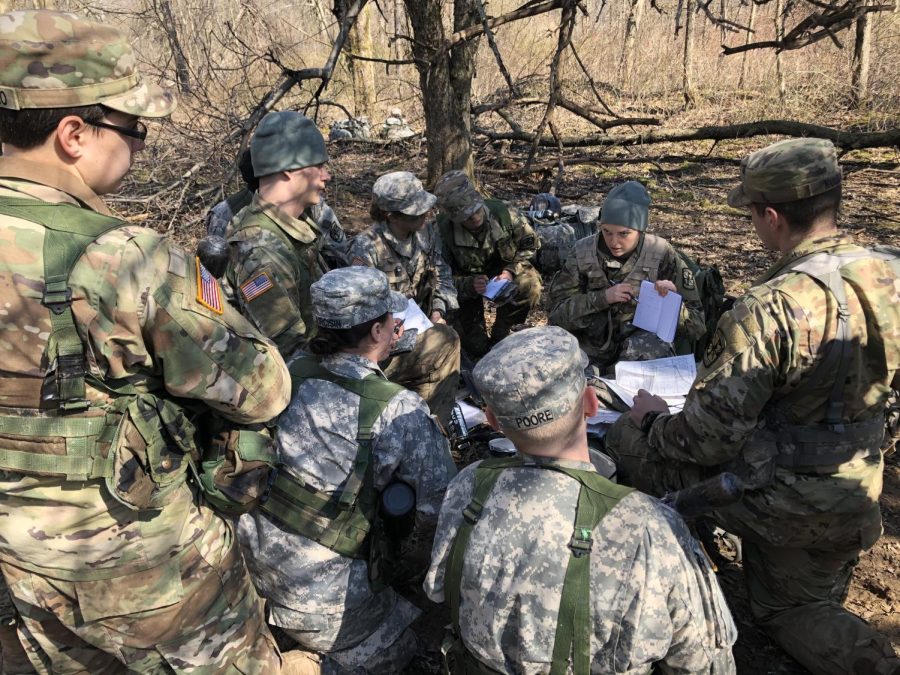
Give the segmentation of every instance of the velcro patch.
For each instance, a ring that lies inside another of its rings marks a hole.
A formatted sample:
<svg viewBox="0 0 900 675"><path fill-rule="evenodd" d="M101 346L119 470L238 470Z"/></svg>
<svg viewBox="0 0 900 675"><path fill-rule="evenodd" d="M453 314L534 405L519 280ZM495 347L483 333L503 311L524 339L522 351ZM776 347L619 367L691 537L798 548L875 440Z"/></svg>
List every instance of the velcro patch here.
<svg viewBox="0 0 900 675"><path fill-rule="evenodd" d="M693 290L696 285L695 279L692 271L688 268L684 268L682 272L682 285L684 289L689 290Z"/></svg>
<svg viewBox="0 0 900 675"><path fill-rule="evenodd" d="M717 327L716 331L712 339L709 343L704 353L703 359L703 363L706 368L710 368L718 359L724 351L727 345L727 340L725 334L722 329Z"/></svg>
<svg viewBox="0 0 900 675"><path fill-rule="evenodd" d="M246 281L240 287L240 291L246 302L250 302L259 297L266 292L272 289L274 286L268 274L264 272Z"/></svg>
<svg viewBox="0 0 900 675"><path fill-rule="evenodd" d="M196 299L199 304L207 308L220 315L224 313L224 306L218 281L201 263L199 257L195 257L195 261L197 273L197 294Z"/></svg>

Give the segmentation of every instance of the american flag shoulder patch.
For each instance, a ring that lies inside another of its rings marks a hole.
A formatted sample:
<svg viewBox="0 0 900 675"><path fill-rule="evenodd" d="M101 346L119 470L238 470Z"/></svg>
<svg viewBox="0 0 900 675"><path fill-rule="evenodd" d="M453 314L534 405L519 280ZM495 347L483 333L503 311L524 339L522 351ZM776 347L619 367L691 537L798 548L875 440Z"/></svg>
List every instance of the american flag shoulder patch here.
<svg viewBox="0 0 900 675"><path fill-rule="evenodd" d="M246 302L250 302L273 288L274 286L268 274L263 272L243 283L240 287L241 294Z"/></svg>
<svg viewBox="0 0 900 675"><path fill-rule="evenodd" d="M195 257L195 261L197 272L197 293L196 300L201 305L220 315L224 313L224 307L221 292L218 281L203 265L200 261L199 257Z"/></svg>

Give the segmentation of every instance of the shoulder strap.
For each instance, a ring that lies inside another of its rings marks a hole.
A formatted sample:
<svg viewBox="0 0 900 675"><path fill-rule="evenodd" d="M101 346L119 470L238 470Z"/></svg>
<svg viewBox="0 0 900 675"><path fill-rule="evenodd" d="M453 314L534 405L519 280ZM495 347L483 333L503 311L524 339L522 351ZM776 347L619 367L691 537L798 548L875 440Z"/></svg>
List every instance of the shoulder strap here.
<svg viewBox="0 0 900 675"><path fill-rule="evenodd" d="M81 411L89 407L91 403L86 399L84 346L78 333L71 307L72 295L68 281L72 269L89 244L108 231L126 225L122 220L69 204L51 204L28 199L0 197L0 214L31 221L46 228L43 249L45 287L42 302L50 312L51 330L45 350L49 364L56 362L56 381L60 409L65 412Z"/></svg>
<svg viewBox="0 0 900 675"><path fill-rule="evenodd" d="M590 644L591 622L590 597L590 555L592 548L592 533L602 519L622 498L634 490L611 483L597 473L548 465L538 465L539 468L565 473L580 483L573 531L569 544L571 552L564 579L553 649L550 675L566 675L571 654L574 675L590 675ZM522 466L521 457L491 459L483 461L475 471L475 479L472 499L463 512L463 520L452 545L446 568L444 586L451 613L454 634L460 639L459 613L461 584L464 559L471 535L495 484L504 470Z"/></svg>
<svg viewBox="0 0 900 675"><path fill-rule="evenodd" d="M666 254L668 247L667 242L663 239L652 234L645 233L639 257L635 262L635 264L631 274L647 272L651 281L655 281L658 275L659 267Z"/></svg>
<svg viewBox="0 0 900 675"><path fill-rule="evenodd" d="M494 218L495 218L500 222L501 226L506 232L511 233L512 229L512 219L507 206L503 201L495 199L485 199L484 202L486 206Z"/></svg>
<svg viewBox="0 0 900 675"><path fill-rule="evenodd" d="M597 253L598 239L599 235L595 233L575 243L574 248L579 273L587 274L588 270L593 267L599 270L603 270Z"/></svg>

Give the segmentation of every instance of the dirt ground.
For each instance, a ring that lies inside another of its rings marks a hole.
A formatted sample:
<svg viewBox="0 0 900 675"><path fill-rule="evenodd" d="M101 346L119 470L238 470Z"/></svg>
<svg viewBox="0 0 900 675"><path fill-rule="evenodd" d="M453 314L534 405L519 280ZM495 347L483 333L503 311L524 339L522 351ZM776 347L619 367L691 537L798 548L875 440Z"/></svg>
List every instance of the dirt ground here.
<svg viewBox="0 0 900 675"><path fill-rule="evenodd" d="M744 142L712 143L646 148L647 161L641 162L642 149L610 153L610 162L576 166L566 171L557 193L563 204L599 205L604 194L618 181L633 179L642 181L652 193L650 228L702 262L718 264L730 294L741 294L775 259L757 240L746 213L727 207L724 195L736 183L739 157L774 140L762 138ZM846 606L889 636L900 653L900 478L900 458L895 454L886 461L882 502L885 533L874 548L862 555L854 576ZM862 243L900 245L900 153L893 151L857 151L844 155L845 187L841 227ZM349 231L355 232L368 225L367 211L371 183L384 172L403 169L425 175L424 147L412 142L383 148L347 144L331 148L335 178L329 188L329 201ZM798 675L806 672L753 625L749 615L740 564L724 561L718 572L740 632L735 652L740 674ZM422 649L407 673L439 673L439 645L449 617L445 608L431 604L417 588L411 587L408 595L426 612L416 625ZM476 166L486 167L478 174L484 188L493 195L523 208L542 187L537 174L532 183L524 179L501 177L489 170L496 156L487 148ZM531 314L528 323L536 325L546 322L543 310ZM685 161L685 154L702 161ZM649 159L653 157L668 157L665 161Z"/></svg>

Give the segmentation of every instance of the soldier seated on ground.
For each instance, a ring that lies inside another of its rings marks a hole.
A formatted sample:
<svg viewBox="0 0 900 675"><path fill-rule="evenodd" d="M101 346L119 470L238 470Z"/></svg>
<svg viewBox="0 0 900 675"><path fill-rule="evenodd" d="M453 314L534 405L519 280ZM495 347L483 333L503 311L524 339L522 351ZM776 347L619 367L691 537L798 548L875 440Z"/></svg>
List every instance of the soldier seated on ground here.
<svg viewBox="0 0 900 675"><path fill-rule="evenodd" d="M269 603L269 620L307 649L323 653L349 673L399 673L416 652L416 638L409 627L420 611L385 584L399 561L378 557L393 545L387 536L398 522L376 523L377 496L397 482L414 492L414 506L409 503L423 549L417 557L423 571L441 500L450 478L456 473L446 440L423 400L416 394L388 381L377 364L386 358L396 336L394 314L407 308L407 298L391 290L383 273L367 267L350 267L329 272L311 286L312 309L320 330L307 347L313 356L301 356L290 365L294 393L291 403L279 420L276 442L282 467L267 501L260 509L239 519L238 532L256 586ZM355 473L360 464L369 468L361 475Z"/></svg>
<svg viewBox="0 0 900 675"><path fill-rule="evenodd" d="M488 422L508 436L519 452L516 457L486 460L468 466L450 483L441 511L425 588L431 600L449 602L454 630L449 656L451 673L566 673L567 665L578 675L596 672L648 673L656 663L666 672L723 674L736 672L731 651L737 631L709 563L679 515L655 499L602 478L590 461L584 418L597 413L598 401L585 379L586 358L575 338L557 326L521 330L502 341L476 365L472 375L486 403Z"/></svg>
<svg viewBox="0 0 900 675"><path fill-rule="evenodd" d="M461 337L463 349L474 358L480 358L495 344L508 335L512 326L524 323L530 310L538 305L542 288L541 278L532 263L541 243L524 214L498 200L484 199L463 171L456 170L445 173L436 183L435 192L441 212L437 221L443 246L444 257L451 269L459 300L459 309L452 324ZM484 313L484 296L488 283L494 279L511 281L510 294L497 308L490 336L487 331Z"/></svg>
<svg viewBox="0 0 900 675"><path fill-rule="evenodd" d="M450 269L442 257L440 239L436 226L428 223L428 215L436 201L434 196L423 189L421 182L410 172L392 172L379 177L374 184L370 214L375 223L354 238L349 253L352 265L364 265L377 268L386 274L392 289L413 300L435 325L416 336L412 349L392 356L384 367L384 372L391 380L416 392L425 399L434 414L444 423L448 422L458 383L460 356L459 337L446 323L446 315L459 307Z"/></svg>
<svg viewBox="0 0 900 675"><path fill-rule="evenodd" d="M231 250L227 279L240 310L263 333L274 341L283 355L288 357L316 331L310 308L309 286L329 268L322 255L325 238L310 209L321 202L323 190L331 177L326 165L329 158L322 135L312 120L292 110L268 113L261 122L251 142L251 156L254 176L259 179L259 186L250 203L232 220L226 234Z"/></svg>
<svg viewBox="0 0 900 675"><path fill-rule="evenodd" d="M661 341L656 335L632 325L641 281L653 282L660 295L676 290L683 298L675 340L685 338L688 343L699 338L705 331L704 316L693 274L670 244L660 237L647 233L650 197L643 185L633 180L612 188L603 204L600 219L600 232L577 242L550 287L549 321L573 333L594 365L603 372L620 360L645 360L676 355L674 344Z"/></svg>

